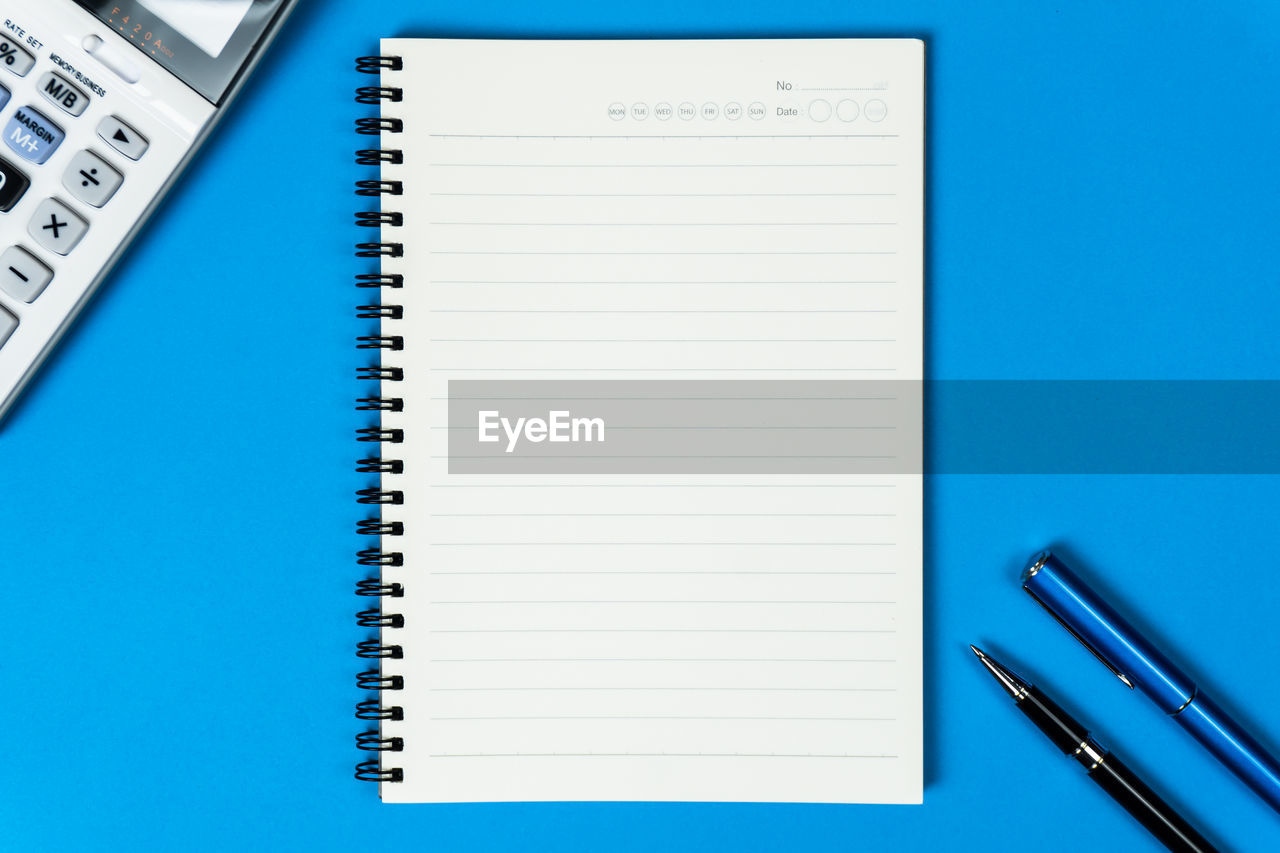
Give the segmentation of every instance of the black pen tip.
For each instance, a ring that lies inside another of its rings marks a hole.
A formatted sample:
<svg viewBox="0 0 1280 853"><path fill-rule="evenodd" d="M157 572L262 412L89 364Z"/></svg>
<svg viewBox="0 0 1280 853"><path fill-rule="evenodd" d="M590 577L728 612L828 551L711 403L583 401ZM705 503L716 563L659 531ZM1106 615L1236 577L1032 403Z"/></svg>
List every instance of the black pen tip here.
<svg viewBox="0 0 1280 853"><path fill-rule="evenodd" d="M998 681L1008 694L1017 700L1021 700L1030 689L1030 685L1006 667L996 661L974 645L970 644L970 648L990 674Z"/></svg>

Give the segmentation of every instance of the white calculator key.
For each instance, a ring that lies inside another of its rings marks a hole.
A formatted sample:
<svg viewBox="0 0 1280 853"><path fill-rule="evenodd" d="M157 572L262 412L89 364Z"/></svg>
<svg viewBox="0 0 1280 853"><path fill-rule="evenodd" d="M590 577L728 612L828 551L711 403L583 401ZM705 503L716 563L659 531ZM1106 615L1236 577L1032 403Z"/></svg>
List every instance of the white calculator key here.
<svg viewBox="0 0 1280 853"><path fill-rule="evenodd" d="M11 246L0 257L0 290L15 299L28 303L33 302L45 288L53 278L53 273L50 269L21 247Z"/></svg>
<svg viewBox="0 0 1280 853"><path fill-rule="evenodd" d="M148 140L131 127L115 116L108 116L101 121L97 131L100 137L123 155L133 160L139 160L150 146Z"/></svg>
<svg viewBox="0 0 1280 853"><path fill-rule="evenodd" d="M102 207L115 193L123 182L123 176L94 153L86 150L78 153L71 161L63 175L63 186L78 200L95 207Z"/></svg>
<svg viewBox="0 0 1280 853"><path fill-rule="evenodd" d="M28 231L42 247L61 255L67 255L79 242L88 229L88 223L74 213L65 205L53 198L46 198L38 207L28 226Z"/></svg>
<svg viewBox="0 0 1280 853"><path fill-rule="evenodd" d="M89 98L88 94L73 84L69 80L53 71L48 71L37 81L37 88L45 98L73 116L80 116L88 106Z"/></svg>
<svg viewBox="0 0 1280 853"><path fill-rule="evenodd" d="M18 324L17 318L0 306L0 346L2 346L16 328Z"/></svg>
<svg viewBox="0 0 1280 853"><path fill-rule="evenodd" d="M12 72L21 77L29 73L35 62L34 56L6 37L0 37L0 62Z"/></svg>

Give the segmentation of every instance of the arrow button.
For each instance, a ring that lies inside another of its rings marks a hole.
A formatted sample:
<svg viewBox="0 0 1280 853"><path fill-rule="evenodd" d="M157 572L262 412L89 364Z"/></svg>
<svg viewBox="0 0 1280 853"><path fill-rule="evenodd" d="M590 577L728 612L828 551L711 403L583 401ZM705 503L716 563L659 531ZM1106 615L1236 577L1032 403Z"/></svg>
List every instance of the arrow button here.
<svg viewBox="0 0 1280 853"><path fill-rule="evenodd" d="M116 150L125 156L133 160L139 160L149 147L149 142L133 128L115 116L108 116L101 121L97 130L99 136Z"/></svg>

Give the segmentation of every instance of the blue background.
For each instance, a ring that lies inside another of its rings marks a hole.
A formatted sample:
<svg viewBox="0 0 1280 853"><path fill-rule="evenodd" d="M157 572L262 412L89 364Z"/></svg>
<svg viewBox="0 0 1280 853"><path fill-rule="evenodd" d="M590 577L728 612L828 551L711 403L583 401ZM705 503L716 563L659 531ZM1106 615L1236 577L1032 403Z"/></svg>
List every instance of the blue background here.
<svg viewBox="0 0 1280 853"><path fill-rule="evenodd" d="M1154 850L1159 848L1017 715L968 655L971 640L1036 675L1224 848L1264 851L1280 847L1280 819L1142 698L1129 693L1017 589L1015 574L1030 551L1055 543L1270 744L1280 744L1276 614L1280 585L1271 551L1280 503L1276 476L935 476L928 479L925 805L921 807L605 804L380 806L373 786L354 783L355 551L355 354L356 335L351 182L368 171L353 165L353 55L374 52L378 35L919 35L927 39L929 83L928 366L933 379L1279 379L1280 7L1272 3L778 2L403 2L308 0L233 112L0 433L1 669L0 847L19 850L149 849L690 850ZM931 425L944 442L974 428L942 418Z"/></svg>

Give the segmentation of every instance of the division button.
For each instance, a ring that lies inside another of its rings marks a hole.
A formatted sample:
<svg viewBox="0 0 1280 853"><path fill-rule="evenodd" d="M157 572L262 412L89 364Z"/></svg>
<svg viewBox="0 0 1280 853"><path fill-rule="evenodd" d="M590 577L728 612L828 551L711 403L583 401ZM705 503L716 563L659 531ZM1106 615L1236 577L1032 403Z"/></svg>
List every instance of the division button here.
<svg viewBox="0 0 1280 853"><path fill-rule="evenodd" d="M6 68L20 77L28 74L35 62L34 56L6 37L0 37L0 61Z"/></svg>
<svg viewBox="0 0 1280 853"><path fill-rule="evenodd" d="M849 99L843 99L836 105L836 112L837 116L841 121L848 122L855 121L859 114L859 107L856 101Z"/></svg>
<svg viewBox="0 0 1280 853"><path fill-rule="evenodd" d="M824 99L815 99L808 105L808 113L811 120L819 122L824 122L829 119L832 113L832 108L830 103Z"/></svg>
<svg viewBox="0 0 1280 853"><path fill-rule="evenodd" d="M115 116L108 116L101 121L97 130L100 137L123 155L133 160L139 160L150 146L148 140L131 127Z"/></svg>
<svg viewBox="0 0 1280 853"><path fill-rule="evenodd" d="M63 175L63 186L78 200L95 207L101 207L112 198L122 183L123 176L94 153L86 150L78 153L71 161Z"/></svg>
<svg viewBox="0 0 1280 853"><path fill-rule="evenodd" d="M88 224L65 205L55 199L47 198L37 208L28 226L28 233L44 248L61 255L67 255L80 241L88 229Z"/></svg>
<svg viewBox="0 0 1280 853"><path fill-rule="evenodd" d="M43 96L62 109L73 116L80 116L88 106L89 98L88 94L75 86L62 76L50 71L44 74L37 83L37 87Z"/></svg>
<svg viewBox="0 0 1280 853"><path fill-rule="evenodd" d="M0 257L0 289L9 296L22 302L31 303L38 297L53 278L53 272L23 248L11 245Z"/></svg>
<svg viewBox="0 0 1280 853"><path fill-rule="evenodd" d="M4 159L0 158L0 212L8 212L13 208L26 192L30 185L29 179L26 175Z"/></svg>
<svg viewBox="0 0 1280 853"><path fill-rule="evenodd" d="M868 121L875 122L880 122L887 116L887 106L882 100L876 99L866 102L863 108L863 114Z"/></svg>
<svg viewBox="0 0 1280 853"><path fill-rule="evenodd" d="M6 144L23 158L38 165L46 162L63 140L65 135L62 130L39 112L29 107L23 107L18 109L5 125L3 133Z"/></svg>

